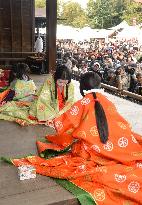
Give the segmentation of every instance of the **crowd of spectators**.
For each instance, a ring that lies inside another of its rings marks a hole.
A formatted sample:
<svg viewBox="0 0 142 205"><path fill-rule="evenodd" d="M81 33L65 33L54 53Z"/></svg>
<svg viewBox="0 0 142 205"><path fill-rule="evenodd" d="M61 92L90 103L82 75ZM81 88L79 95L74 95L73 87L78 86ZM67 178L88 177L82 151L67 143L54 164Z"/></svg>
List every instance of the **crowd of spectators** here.
<svg viewBox="0 0 142 205"><path fill-rule="evenodd" d="M93 71L97 73L101 76L103 83L119 88L121 90L126 90L137 94L142 95L142 52L138 46L137 47L137 42L125 41L118 42L118 41L106 43L97 41L93 41L89 42L87 41L75 43L75 42L68 40L61 41L57 40L57 63L63 63L74 73L76 77L88 71Z"/></svg>

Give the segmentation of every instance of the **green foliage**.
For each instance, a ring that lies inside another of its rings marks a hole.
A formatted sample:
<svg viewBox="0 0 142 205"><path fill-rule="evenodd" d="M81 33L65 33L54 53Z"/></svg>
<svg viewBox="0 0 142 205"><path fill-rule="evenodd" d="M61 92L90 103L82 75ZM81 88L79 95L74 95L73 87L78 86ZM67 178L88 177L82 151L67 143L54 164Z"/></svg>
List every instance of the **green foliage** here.
<svg viewBox="0 0 142 205"><path fill-rule="evenodd" d="M89 0L88 5L87 3L87 8L86 12L88 24L90 27L95 28L96 26L97 21L96 10L94 0Z"/></svg>
<svg viewBox="0 0 142 205"><path fill-rule="evenodd" d="M35 8L45 8L46 6L46 0L35 0Z"/></svg>
<svg viewBox="0 0 142 205"><path fill-rule="evenodd" d="M57 15L60 17L62 9L63 4L62 0L57 0Z"/></svg>
<svg viewBox="0 0 142 205"><path fill-rule="evenodd" d="M87 5L87 14L89 25L94 28L109 28L116 25L117 24L121 22L121 18L123 9L123 5L122 1L116 0L96 0L96 2L92 1L94 0L89 0L88 4Z"/></svg>
<svg viewBox="0 0 142 205"><path fill-rule="evenodd" d="M80 4L79 4L75 2L67 2L62 5L62 9L61 13L60 18L65 19L67 19L59 22L62 24L67 25L75 27L79 27L80 28L85 26L87 21L86 20L86 16L85 11L81 8Z"/></svg>
<svg viewBox="0 0 142 205"><path fill-rule="evenodd" d="M135 16L136 18L138 23L142 22L142 5L141 3L137 3L132 0L96 0L96 2L93 1L95 0L89 0L87 7L87 11L88 23L91 27L96 28L110 28L110 27L118 25L122 20L126 20L129 24L132 24L132 20Z"/></svg>
<svg viewBox="0 0 142 205"><path fill-rule="evenodd" d="M123 12L124 11L126 6L125 5L125 0L115 0L113 1L112 2L113 7L112 20L112 26L116 26L117 25L121 22L122 22L122 18Z"/></svg>
<svg viewBox="0 0 142 205"><path fill-rule="evenodd" d="M65 4L63 0L57 0L57 16L61 19L65 19L58 22L59 24L68 25L75 27L81 28L88 25L93 28L109 28L117 25L124 20L126 20L131 26L133 18L136 18L138 24L142 22L142 3L137 3L133 1L135 0L99 0L93 1L95 0L89 0L87 5L87 9L83 10L80 5L76 2L72 2L70 1L66 3ZM35 0L35 4L36 8L42 8L46 6L46 0Z"/></svg>
<svg viewBox="0 0 142 205"><path fill-rule="evenodd" d="M134 18L136 18L137 23L141 23L142 21L142 3L137 3L132 1L129 5L129 3L126 4L126 8L123 12L123 19L124 19L131 25L132 25L133 19Z"/></svg>

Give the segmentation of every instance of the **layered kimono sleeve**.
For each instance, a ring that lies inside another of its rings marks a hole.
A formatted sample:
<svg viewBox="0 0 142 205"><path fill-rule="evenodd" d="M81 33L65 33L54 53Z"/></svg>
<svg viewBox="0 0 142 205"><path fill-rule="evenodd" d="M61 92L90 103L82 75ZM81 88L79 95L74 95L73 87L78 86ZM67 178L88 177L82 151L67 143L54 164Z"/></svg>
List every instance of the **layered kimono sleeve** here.
<svg viewBox="0 0 142 205"><path fill-rule="evenodd" d="M38 96L39 96L43 88L43 84L36 92L35 95Z"/></svg>
<svg viewBox="0 0 142 205"><path fill-rule="evenodd" d="M66 103L70 103L73 104L75 100L74 93L74 87L73 83L70 83L68 90L69 91L68 94L68 99Z"/></svg>
<svg viewBox="0 0 142 205"><path fill-rule="evenodd" d="M85 106L81 104L81 100L79 101L77 101L69 110L64 113L59 117L54 119L54 122L55 128L58 134L60 135L64 133L66 133L70 134L78 127L79 127L80 124L84 115L85 110Z"/></svg>
<svg viewBox="0 0 142 205"><path fill-rule="evenodd" d="M30 115L37 117L38 120L41 121L46 121L54 118L57 113L55 107L54 103L52 99L52 92L51 88L53 81L52 83L52 78L49 77L44 83L44 84L37 93L38 98L36 100L32 105L30 108Z"/></svg>
<svg viewBox="0 0 142 205"><path fill-rule="evenodd" d="M28 101L30 101L30 97L35 94L36 89L35 82L34 84L33 80L26 81L24 80L18 80L20 79L16 80L15 82L11 83L10 88L15 91L15 96L13 100Z"/></svg>
<svg viewBox="0 0 142 205"><path fill-rule="evenodd" d="M57 116L60 116L61 115L68 110L69 110L75 101L74 92L74 86L71 82L68 89L68 99L65 104L64 108L60 110Z"/></svg>

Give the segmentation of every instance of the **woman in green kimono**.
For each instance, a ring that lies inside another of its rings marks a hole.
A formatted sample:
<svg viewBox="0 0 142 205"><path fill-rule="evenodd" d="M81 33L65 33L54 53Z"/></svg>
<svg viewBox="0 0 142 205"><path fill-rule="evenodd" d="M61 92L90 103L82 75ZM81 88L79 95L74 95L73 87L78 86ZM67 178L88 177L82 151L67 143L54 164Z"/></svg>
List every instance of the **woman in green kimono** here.
<svg viewBox="0 0 142 205"><path fill-rule="evenodd" d="M29 74L29 66L27 64L23 63L18 63L15 72L16 72L15 76L16 75L15 79L10 83L10 89L14 90L15 91L15 95L13 99L15 101L28 101L28 102L33 100L34 99L33 96L35 95L36 89L36 88L35 84L32 79L30 79Z"/></svg>
<svg viewBox="0 0 142 205"><path fill-rule="evenodd" d="M69 109L74 102L74 87L72 83L71 82L71 74L67 67L64 65L60 65L57 69L54 75L49 75L49 76L40 89L37 93L37 98L31 106L29 111L30 117L30 119L35 119L41 122L46 122L46 121L54 118L60 115Z"/></svg>
<svg viewBox="0 0 142 205"><path fill-rule="evenodd" d="M54 118L60 115L70 108L71 106L74 102L74 87L72 83L71 82L71 74L69 70L68 70L66 66L63 65L58 67L54 75L55 76L49 75L47 79L36 94L34 98L35 98L33 102L29 104L29 105L22 101L20 103L16 101L12 101L5 104L4 106L0 107L0 119L8 120L11 121L15 121L23 126L33 124L33 125L40 124L46 124L46 121ZM21 98L17 98L19 102L19 100Z"/></svg>
<svg viewBox="0 0 142 205"><path fill-rule="evenodd" d="M34 95L36 91L36 87L35 84L32 79L31 80L28 74L29 70L29 69L28 65L24 63L18 63L15 68L14 70L14 74L16 74L12 76L11 82L9 87L7 90L0 94L0 119L11 121L16 121L19 119L28 119L28 108L30 104L34 99Z"/></svg>

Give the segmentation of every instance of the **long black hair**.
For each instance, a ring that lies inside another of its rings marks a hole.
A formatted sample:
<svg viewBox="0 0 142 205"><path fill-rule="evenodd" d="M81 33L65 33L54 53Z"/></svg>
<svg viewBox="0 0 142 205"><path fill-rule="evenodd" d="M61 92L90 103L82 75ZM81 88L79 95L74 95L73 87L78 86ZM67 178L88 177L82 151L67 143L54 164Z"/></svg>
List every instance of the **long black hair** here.
<svg viewBox="0 0 142 205"><path fill-rule="evenodd" d="M108 138L109 131L108 130L108 125L106 116L103 108L99 101L96 100L95 105L94 103L94 108L96 119L97 127L99 134L101 142L105 144L107 142ZM97 73L93 72L87 72L81 76L80 83L80 92L84 97L84 93L83 90L99 89L100 87L101 79L99 75ZM95 92L91 93L93 94L94 99L97 99L96 93Z"/></svg>
<svg viewBox="0 0 142 205"><path fill-rule="evenodd" d="M29 72L30 70L28 65L24 63L18 63L16 66L16 78L22 80L24 79L25 76L28 80L30 79L28 73L29 75Z"/></svg>
<svg viewBox="0 0 142 205"><path fill-rule="evenodd" d="M66 92L65 101L68 100L68 86L71 81L71 73L69 69L64 65L59 65L56 70L55 74L54 75L55 89L55 99L57 99L57 80L61 79L64 80L68 80L68 82L66 86Z"/></svg>

